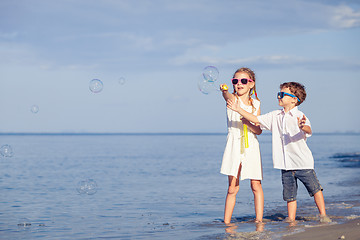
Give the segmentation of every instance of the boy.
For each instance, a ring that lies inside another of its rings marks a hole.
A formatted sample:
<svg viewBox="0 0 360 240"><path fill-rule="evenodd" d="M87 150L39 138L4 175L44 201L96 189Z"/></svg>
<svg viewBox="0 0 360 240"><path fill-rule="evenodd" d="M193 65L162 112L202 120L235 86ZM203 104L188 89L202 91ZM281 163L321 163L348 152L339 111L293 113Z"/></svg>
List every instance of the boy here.
<svg viewBox="0 0 360 240"><path fill-rule="evenodd" d="M316 176L314 169L314 160L311 152L306 143L306 138L311 136L312 132L310 122L300 110L296 107L301 104L306 98L306 93L305 88L302 84L295 82L288 82L280 85L281 90L278 94L279 105L284 109L274 111L263 115L257 116L250 114L242 109L238 104L234 104L231 100L227 102L229 108L239 113L248 120L256 124L260 124L262 128L272 131L272 138L273 160L274 168L282 169L283 199L287 202L288 216L286 220L290 222L295 221L297 204L296 200L297 190L297 178L305 185L310 195L314 197L315 202L320 214L320 222L331 222L330 218L326 215L324 199L321 186Z"/></svg>

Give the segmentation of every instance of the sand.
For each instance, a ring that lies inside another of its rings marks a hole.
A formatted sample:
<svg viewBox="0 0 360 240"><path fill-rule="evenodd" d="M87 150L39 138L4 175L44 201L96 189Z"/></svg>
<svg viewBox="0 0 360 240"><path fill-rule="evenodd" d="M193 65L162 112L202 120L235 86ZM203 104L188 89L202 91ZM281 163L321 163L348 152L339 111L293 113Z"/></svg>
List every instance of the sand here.
<svg viewBox="0 0 360 240"><path fill-rule="evenodd" d="M313 239L320 240L344 239L347 240L360 240L360 218L358 218L342 224L338 224L308 228L303 232L298 233L291 235L286 236L281 239L285 240L315 240Z"/></svg>

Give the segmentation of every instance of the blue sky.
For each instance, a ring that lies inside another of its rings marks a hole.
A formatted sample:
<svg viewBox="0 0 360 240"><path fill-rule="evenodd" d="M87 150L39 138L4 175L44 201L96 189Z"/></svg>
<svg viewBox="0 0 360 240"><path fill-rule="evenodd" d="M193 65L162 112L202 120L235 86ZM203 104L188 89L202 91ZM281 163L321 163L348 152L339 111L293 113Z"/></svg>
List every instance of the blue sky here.
<svg viewBox="0 0 360 240"><path fill-rule="evenodd" d="M288 81L299 81L307 87L308 97L300 107L310 119L314 132L360 132L359 122L360 80L360 3L356 1L319 0L231 1L170 1L160 0L150 1L80 0L76 1L32 0L1 0L0 5L0 105L1 109L0 132L226 132L226 120L225 103L218 91L205 95L198 90L197 83L204 67L211 65L218 67L220 74L215 84L230 83L233 72L243 66L252 68L257 76L257 87L263 113L278 109L276 97L280 83ZM102 91L96 94L89 91L89 81L96 78L102 80L104 87ZM38 113L31 113L31 105L38 105ZM120 77L126 78L124 85L117 82Z"/></svg>

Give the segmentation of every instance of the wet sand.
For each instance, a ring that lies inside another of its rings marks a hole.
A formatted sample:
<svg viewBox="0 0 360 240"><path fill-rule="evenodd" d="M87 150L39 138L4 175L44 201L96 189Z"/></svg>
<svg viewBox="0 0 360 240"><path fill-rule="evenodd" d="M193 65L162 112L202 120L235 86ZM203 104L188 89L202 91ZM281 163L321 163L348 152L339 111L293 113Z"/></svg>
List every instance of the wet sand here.
<svg viewBox="0 0 360 240"><path fill-rule="evenodd" d="M315 239L320 240L340 239L351 240L360 240L360 218L356 218L358 219L351 220L347 222L342 224L338 224L308 228L303 232L298 233L291 235L284 236L282 239L285 240L311 240Z"/></svg>

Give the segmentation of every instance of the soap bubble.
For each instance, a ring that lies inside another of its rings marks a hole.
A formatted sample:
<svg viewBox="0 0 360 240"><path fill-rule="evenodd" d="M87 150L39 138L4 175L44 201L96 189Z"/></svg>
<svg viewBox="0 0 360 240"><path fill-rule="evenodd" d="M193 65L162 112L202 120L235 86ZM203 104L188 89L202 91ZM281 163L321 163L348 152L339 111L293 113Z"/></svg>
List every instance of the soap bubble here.
<svg viewBox="0 0 360 240"><path fill-rule="evenodd" d="M30 220L27 218L22 218L18 221L19 223L17 225L20 231L21 230L27 230L32 225Z"/></svg>
<svg viewBox="0 0 360 240"><path fill-rule="evenodd" d="M103 84L101 80L97 79L92 79L94 80L91 80L89 84L89 88L93 93L97 93L101 92L103 88Z"/></svg>
<svg viewBox="0 0 360 240"><path fill-rule="evenodd" d="M124 77L120 77L118 80L118 82L120 85L124 85L125 83L125 78Z"/></svg>
<svg viewBox="0 0 360 240"><path fill-rule="evenodd" d="M85 194L92 195L96 193L97 191L97 184L95 180L91 179L87 179L85 180L79 181L77 185L77 191L81 194Z"/></svg>
<svg viewBox="0 0 360 240"><path fill-rule="evenodd" d="M11 146L6 144L2 146L1 146L0 150L0 154L5 157L12 157L13 155L13 151Z"/></svg>
<svg viewBox="0 0 360 240"><path fill-rule="evenodd" d="M217 85L214 84L214 82L210 82L205 80L201 77L200 77L197 84L198 84L198 88L202 93L207 95L208 94L217 90Z"/></svg>
<svg viewBox="0 0 360 240"><path fill-rule="evenodd" d="M39 107L36 105L32 105L30 111L31 109L31 112L35 114L39 111Z"/></svg>
<svg viewBox="0 0 360 240"><path fill-rule="evenodd" d="M213 66L208 66L203 69L203 77L206 81L211 82L215 82L217 79L219 75L219 72L217 68Z"/></svg>

